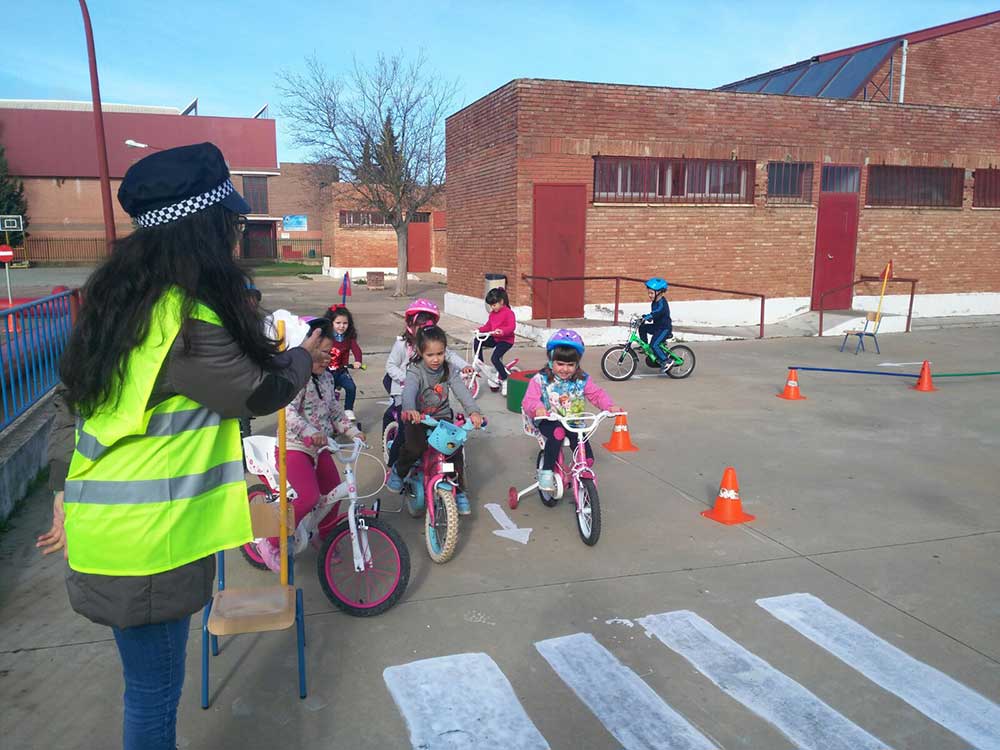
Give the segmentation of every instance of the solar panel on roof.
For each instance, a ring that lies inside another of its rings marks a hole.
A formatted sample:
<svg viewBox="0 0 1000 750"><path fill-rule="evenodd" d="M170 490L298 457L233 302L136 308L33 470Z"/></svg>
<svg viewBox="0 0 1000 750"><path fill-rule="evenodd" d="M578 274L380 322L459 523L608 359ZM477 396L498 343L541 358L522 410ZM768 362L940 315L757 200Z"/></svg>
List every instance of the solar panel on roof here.
<svg viewBox="0 0 1000 750"><path fill-rule="evenodd" d="M764 82L766 82L766 78L757 78L752 80L733 85L733 84L722 87L722 90L737 92L758 92Z"/></svg>
<svg viewBox="0 0 1000 750"><path fill-rule="evenodd" d="M818 94L825 98L849 98L873 76L882 62L898 44L898 40L893 40L855 53L842 68Z"/></svg>
<svg viewBox="0 0 1000 750"><path fill-rule="evenodd" d="M836 58L826 61L812 64L807 71L787 93L802 96L816 96L823 88L844 62L844 58Z"/></svg>
<svg viewBox="0 0 1000 750"><path fill-rule="evenodd" d="M799 66L793 69L773 75L761 90L761 93L784 94L802 73L805 66Z"/></svg>

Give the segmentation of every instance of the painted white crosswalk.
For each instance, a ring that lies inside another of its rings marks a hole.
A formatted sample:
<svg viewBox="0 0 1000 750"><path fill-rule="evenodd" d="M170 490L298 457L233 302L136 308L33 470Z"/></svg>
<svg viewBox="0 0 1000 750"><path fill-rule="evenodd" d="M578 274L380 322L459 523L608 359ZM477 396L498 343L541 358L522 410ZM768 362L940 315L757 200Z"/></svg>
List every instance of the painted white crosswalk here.
<svg viewBox="0 0 1000 750"><path fill-rule="evenodd" d="M553 669L626 750L713 750L717 747L660 698L641 678L625 666L590 634L578 634L537 642L535 646Z"/></svg>
<svg viewBox="0 0 1000 750"><path fill-rule="evenodd" d="M417 661L384 670L384 680L409 729L412 748L423 750L482 748L486 750L546 750L549 745L518 700L513 688L494 660L484 653L466 653ZM736 700L783 733L795 747L805 750L890 750L891 742L874 736L808 690L689 610L648 615L637 620L651 638L683 657L728 697ZM1000 708L989 699L900 650L812 595L793 594L757 600L758 605L886 690L904 700L928 718L928 729L936 722L978 750L1000 750ZM594 742L595 747L621 747L625 750L712 750L720 747L715 734L745 734L742 730L715 731L717 727L695 726L638 676L590 633L578 633L536 642L535 649L609 733L605 741Z"/></svg>
<svg viewBox="0 0 1000 750"><path fill-rule="evenodd" d="M407 723L413 748L424 750L450 750L460 748L475 748L485 750L549 750L549 746L525 712L514 693L510 683L493 660L484 653L468 653L427 659L385 669L383 677L391 694Z"/></svg>
<svg viewBox="0 0 1000 750"><path fill-rule="evenodd" d="M686 659L722 690L772 724L803 750L884 750L888 746L848 720L805 688L738 644L699 616L690 611L677 611L640 618L639 622L646 630Z"/></svg>
<svg viewBox="0 0 1000 750"><path fill-rule="evenodd" d="M869 630L810 594L792 594L756 600L758 605L886 690L893 693L925 715L974 745L977 750L1000 750L1000 706L936 669L916 659L877 636Z"/></svg>

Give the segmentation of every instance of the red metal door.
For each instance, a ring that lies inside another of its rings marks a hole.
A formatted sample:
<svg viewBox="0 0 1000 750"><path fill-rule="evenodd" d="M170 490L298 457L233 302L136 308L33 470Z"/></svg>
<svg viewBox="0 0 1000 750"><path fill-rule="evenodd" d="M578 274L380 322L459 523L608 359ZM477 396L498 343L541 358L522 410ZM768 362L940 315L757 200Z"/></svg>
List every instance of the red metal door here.
<svg viewBox="0 0 1000 750"><path fill-rule="evenodd" d="M583 276L585 272L585 243L587 190L585 185L567 184L535 184L534 189L533 234L533 275L553 277L570 276ZM536 280L533 284L533 315L534 319L555 318L578 318L583 316L584 298L584 281L565 281L549 283Z"/></svg>
<svg viewBox="0 0 1000 750"><path fill-rule="evenodd" d="M407 268L409 272L431 272L431 227L429 213L416 213L408 225L407 244Z"/></svg>
<svg viewBox="0 0 1000 750"><path fill-rule="evenodd" d="M840 291L827 294L823 301L824 310L850 309L853 298L853 288L849 286L854 278L859 210L858 198L859 168L824 165L821 180L821 191L819 196L811 309L819 309L821 293L844 286Z"/></svg>

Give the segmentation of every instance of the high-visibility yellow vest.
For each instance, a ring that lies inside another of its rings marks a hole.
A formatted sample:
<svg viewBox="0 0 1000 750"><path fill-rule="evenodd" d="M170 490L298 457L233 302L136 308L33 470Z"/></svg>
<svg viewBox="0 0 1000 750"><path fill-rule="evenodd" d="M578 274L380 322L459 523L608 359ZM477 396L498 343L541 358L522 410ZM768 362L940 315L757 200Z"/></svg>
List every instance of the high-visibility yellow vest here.
<svg viewBox="0 0 1000 750"><path fill-rule="evenodd" d="M69 566L78 572L122 576L149 575L173 569L224 549L236 547L252 539L238 422L235 418L226 419L186 397L177 394L147 410L148 399L180 328L183 293L172 287L154 306L146 339L130 353L119 404L99 410L77 425L76 443L65 485L65 526ZM192 317L216 326L222 322L210 308L197 303Z"/></svg>

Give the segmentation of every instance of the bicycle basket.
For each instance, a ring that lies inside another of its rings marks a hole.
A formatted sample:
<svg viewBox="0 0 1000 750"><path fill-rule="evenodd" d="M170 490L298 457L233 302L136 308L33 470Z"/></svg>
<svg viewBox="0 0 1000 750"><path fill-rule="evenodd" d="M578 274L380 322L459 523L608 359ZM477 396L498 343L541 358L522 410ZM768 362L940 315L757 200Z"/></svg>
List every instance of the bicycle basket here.
<svg viewBox="0 0 1000 750"><path fill-rule="evenodd" d="M428 444L443 455L450 456L459 450L466 440L467 432L451 423L444 421L439 421L428 436Z"/></svg>

